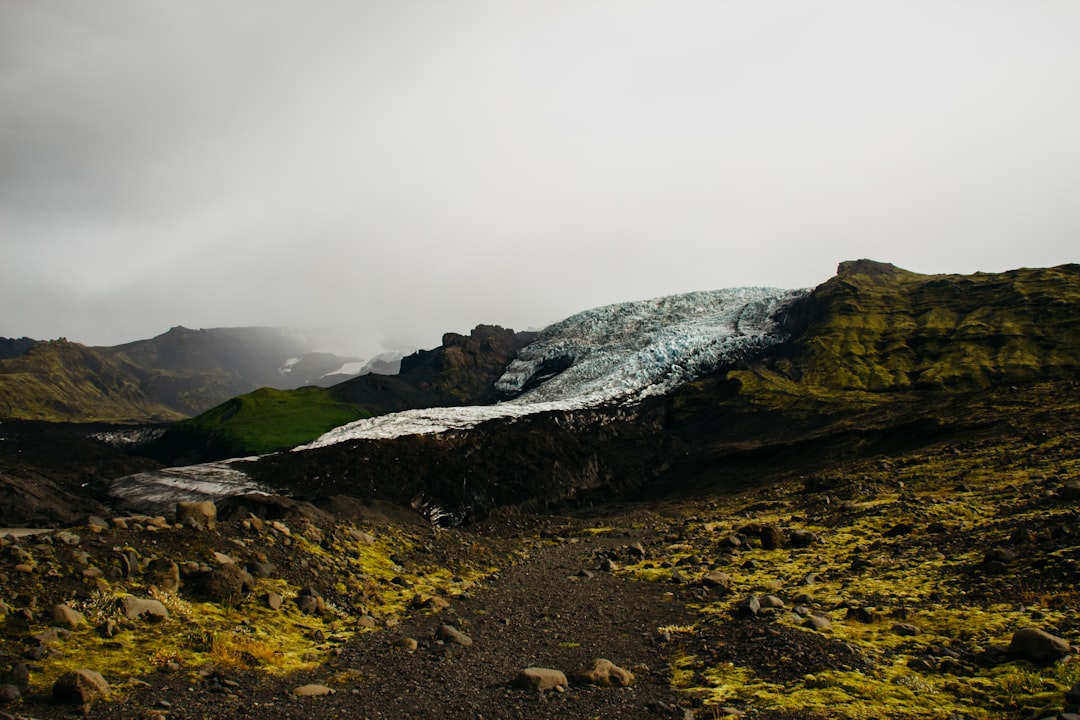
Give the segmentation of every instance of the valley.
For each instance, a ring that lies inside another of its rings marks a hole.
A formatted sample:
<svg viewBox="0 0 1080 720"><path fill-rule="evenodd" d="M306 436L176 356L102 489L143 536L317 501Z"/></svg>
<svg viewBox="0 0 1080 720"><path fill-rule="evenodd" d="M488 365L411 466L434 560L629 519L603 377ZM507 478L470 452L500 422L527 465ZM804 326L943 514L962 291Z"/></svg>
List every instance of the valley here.
<svg viewBox="0 0 1080 720"><path fill-rule="evenodd" d="M969 276L925 276L858 260L811 292L746 291L759 313L708 311L718 334L689 316L678 322L646 311L680 304L666 299L588 311L514 348L513 331L444 338L443 348L417 356L392 383L412 403L433 387L445 403L380 411L306 447L211 467L265 494L136 495L147 479L188 472L91 442L77 426L0 423L0 459L8 525L42 523L54 531L0 540L0 684L12 698L0 710L13 717L60 718L75 710L100 718L364 717L529 718L913 718L969 720L1068 718L1080 708L1079 614L1080 558L1080 266ZM55 695L56 681L84 667L108 681L109 697ZM731 296L725 292L681 299L687 307ZM582 672L600 657L616 665L600 673ZM18 500L46 480L34 506Z"/></svg>

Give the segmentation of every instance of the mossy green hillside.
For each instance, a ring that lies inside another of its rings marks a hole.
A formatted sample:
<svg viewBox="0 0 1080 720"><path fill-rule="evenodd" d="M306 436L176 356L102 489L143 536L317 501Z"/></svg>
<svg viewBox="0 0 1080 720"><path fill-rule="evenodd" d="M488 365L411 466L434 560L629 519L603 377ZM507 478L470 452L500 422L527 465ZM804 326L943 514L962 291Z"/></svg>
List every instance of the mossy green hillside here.
<svg viewBox="0 0 1080 720"><path fill-rule="evenodd" d="M136 417L154 421L177 420L183 415L145 391L146 372L131 364L106 352L63 340L37 343L21 356L0 360L0 418L42 420L53 422L124 422Z"/></svg>
<svg viewBox="0 0 1080 720"><path fill-rule="evenodd" d="M1080 367L1080 265L967 275L923 275L869 261L842 263L836 276L817 288L794 312L802 315L793 321L804 326L792 342L790 362L777 364L775 372L806 387L842 391L965 390L984 389L996 384L1073 376Z"/></svg>
<svg viewBox="0 0 1080 720"><path fill-rule="evenodd" d="M711 593L697 604L699 619L672 670L677 685L704 696L708 703L786 717L829 718L939 718L955 714L979 720L999 720L1061 710L1065 691L1080 679L1080 662L1039 666L1003 653L1015 631L1034 626L1074 642L1080 639L1080 620L1075 611L1080 592L1080 519L1074 505L1060 494L1065 480L1080 476L1080 400L1070 383L1049 383L1020 390L969 396L968 406L980 429L931 441L916 450L835 464L819 474L780 478L776 484L687 509L678 541L668 543L657 556L623 567L620 572L643 580L677 584L682 576L690 586L714 569L729 575L731 594ZM760 656L723 651L733 632L792 638L792 648L820 646L797 641L811 633L823 649L805 673L789 677L783 668L806 659L763 650ZM819 540L808 547L763 548L754 530L764 526L812 531ZM787 607L761 618L740 617L736 606L750 594L781 596ZM794 606L801 605L831 621L831 630L823 634L805 627ZM917 627L917 636L895 631L898 621ZM726 539L734 534L747 541L734 550ZM865 665L853 664L850 657L865 658Z"/></svg>
<svg viewBox="0 0 1080 720"><path fill-rule="evenodd" d="M365 410L337 400L331 390L315 387L307 387L289 391L264 388L232 399L196 417L174 423L163 440L163 444L199 437L208 446L213 447L221 456L269 453L290 448L310 441L333 428L371 415Z"/></svg>

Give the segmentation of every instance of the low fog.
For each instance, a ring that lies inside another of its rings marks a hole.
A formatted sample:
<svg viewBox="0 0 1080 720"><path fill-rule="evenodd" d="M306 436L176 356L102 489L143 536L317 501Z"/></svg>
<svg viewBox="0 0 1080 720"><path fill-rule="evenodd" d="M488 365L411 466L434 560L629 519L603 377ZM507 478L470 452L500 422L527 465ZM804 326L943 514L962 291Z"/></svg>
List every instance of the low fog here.
<svg viewBox="0 0 1080 720"><path fill-rule="evenodd" d="M384 349L435 347L444 331L466 332L478 322L533 329L597 305L691 291L750 285L802 288L828 280L841 260L869 257L925 273L995 271L1076 261L1080 202L1080 4L1064 1L765 2L513 1L302 3L277 1L148 3L135 0L0 0L0 336L59 337L102 346L157 335L171 327L278 326L318 330L327 349L370 356Z"/></svg>

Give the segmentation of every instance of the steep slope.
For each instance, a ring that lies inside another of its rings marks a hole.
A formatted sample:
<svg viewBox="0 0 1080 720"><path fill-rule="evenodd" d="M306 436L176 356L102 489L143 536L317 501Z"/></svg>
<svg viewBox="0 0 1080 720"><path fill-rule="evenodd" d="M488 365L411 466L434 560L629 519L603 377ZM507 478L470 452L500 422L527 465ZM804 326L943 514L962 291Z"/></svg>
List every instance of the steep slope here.
<svg viewBox="0 0 1080 720"><path fill-rule="evenodd" d="M144 384L148 379L145 371L106 352L63 340L39 343L20 356L0 361L0 418L87 422L137 418L152 422L182 418L181 412L146 391Z"/></svg>
<svg viewBox="0 0 1080 720"><path fill-rule="evenodd" d="M781 320L794 334L791 340L754 360L683 386L672 395L671 431L697 448L694 461L685 465L679 484L734 477L766 459L810 462L825 455L866 452L883 445L913 447L929 438L1006 420L995 410L1003 401L994 399L1038 383L1061 381L1063 388L1080 376L1080 265L1018 270L997 274L927 276L868 261L841 263L837 275L788 308Z"/></svg>
<svg viewBox="0 0 1080 720"><path fill-rule="evenodd" d="M161 336L114 347L88 347L64 340L45 343L20 340L2 342L0 350L12 356L0 361L0 418L54 421L144 423L177 419L198 414L226 400L261 387L294 388L311 384L351 363L356 359L324 353L313 353L296 334L272 328L224 328L205 330L174 328Z"/></svg>

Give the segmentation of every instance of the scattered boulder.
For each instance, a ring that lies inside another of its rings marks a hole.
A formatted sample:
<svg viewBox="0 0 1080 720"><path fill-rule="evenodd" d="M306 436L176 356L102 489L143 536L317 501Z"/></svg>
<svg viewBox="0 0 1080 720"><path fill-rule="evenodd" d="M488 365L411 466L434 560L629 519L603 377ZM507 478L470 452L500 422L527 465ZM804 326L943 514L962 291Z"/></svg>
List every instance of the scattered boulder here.
<svg viewBox="0 0 1080 720"><path fill-rule="evenodd" d="M767 609L781 609L785 607L785 603L782 599L775 595L769 594L759 598L760 609L764 610Z"/></svg>
<svg viewBox="0 0 1080 720"><path fill-rule="evenodd" d="M52 611L53 621L56 625L74 628L87 623L84 615L65 604L58 604L54 606Z"/></svg>
<svg viewBox="0 0 1080 720"><path fill-rule="evenodd" d="M392 647L408 652L414 652L418 647L418 641L410 637L403 637L396 640L392 643Z"/></svg>
<svg viewBox="0 0 1080 720"><path fill-rule="evenodd" d="M80 669L66 673L56 680L52 688L53 699L58 702L71 705L86 706L109 695L110 687L100 673L87 669Z"/></svg>
<svg viewBox="0 0 1080 720"><path fill-rule="evenodd" d="M1019 557L1019 553L1015 550L1010 548L994 547L987 551L984 556L984 564L996 563L1007 564L1013 562Z"/></svg>
<svg viewBox="0 0 1080 720"><path fill-rule="evenodd" d="M1069 654L1071 649L1069 643L1063 639L1037 628L1024 628L1014 633L1009 646L1010 654L1038 663L1051 663Z"/></svg>
<svg viewBox="0 0 1080 720"><path fill-rule="evenodd" d="M522 670L514 680L514 686L527 690L544 691L552 689L559 690L565 689L569 684L564 673L558 670L535 667L530 667Z"/></svg>
<svg viewBox="0 0 1080 720"><path fill-rule="evenodd" d="M443 624L436 633L436 638L446 643L450 643L460 645L464 647L469 647L473 644L473 640L466 634L451 625Z"/></svg>
<svg viewBox="0 0 1080 720"><path fill-rule="evenodd" d="M1080 480L1068 480L1061 485L1058 489L1058 494L1060 498L1070 501L1080 500Z"/></svg>
<svg viewBox="0 0 1080 720"><path fill-rule="evenodd" d="M322 684L308 684L296 688L292 691L294 696L301 697L319 697L334 694L334 690Z"/></svg>
<svg viewBox="0 0 1080 720"><path fill-rule="evenodd" d="M812 614L806 617L803 624L807 627L820 632L828 632L832 630L831 620L823 615L817 614Z"/></svg>
<svg viewBox="0 0 1080 720"><path fill-rule="evenodd" d="M771 550L783 548L786 544L784 534L779 528L774 525L764 525L759 530L759 536L762 548L766 550Z"/></svg>
<svg viewBox="0 0 1080 720"><path fill-rule="evenodd" d="M892 631L896 634L904 636L915 636L920 634L921 630L916 626L909 623L899 622L892 625Z"/></svg>
<svg viewBox="0 0 1080 720"><path fill-rule="evenodd" d="M729 590L731 580L729 575L721 571L711 571L701 578L701 585L708 588L715 589Z"/></svg>
<svg viewBox="0 0 1080 720"><path fill-rule="evenodd" d="M760 599L755 595L751 595L739 603L736 607L736 615L746 617L757 616L761 609Z"/></svg>
<svg viewBox="0 0 1080 720"><path fill-rule="evenodd" d="M816 533L806 530L794 530L789 534L788 543L795 548L804 548L819 542L820 538Z"/></svg>
<svg viewBox="0 0 1080 720"><path fill-rule="evenodd" d="M166 558L158 558L151 561L147 567L150 582L163 592L174 594L179 591L181 584L179 566L173 561Z"/></svg>
<svg viewBox="0 0 1080 720"><path fill-rule="evenodd" d="M849 607L846 614L846 619L862 623L871 624L877 621L877 615L873 609L868 607Z"/></svg>
<svg viewBox="0 0 1080 720"><path fill-rule="evenodd" d="M275 592L268 592L265 598L265 602L268 608L275 611L280 609L284 600L283 596Z"/></svg>
<svg viewBox="0 0 1080 720"><path fill-rule="evenodd" d="M1072 706L1080 706L1080 682L1077 682L1070 690L1066 692L1065 698L1067 703Z"/></svg>
<svg viewBox="0 0 1080 720"><path fill-rule="evenodd" d="M155 621L169 618L169 611L159 600L139 598L132 596L124 596L117 602L124 617L130 620L145 619Z"/></svg>
<svg viewBox="0 0 1080 720"><path fill-rule="evenodd" d="M0 684L0 705L13 703L19 700L22 693L19 687L9 683Z"/></svg>
<svg viewBox="0 0 1080 720"><path fill-rule="evenodd" d="M189 502L177 502L175 510L175 516L176 522L197 529L212 530L216 529L217 517L217 509L214 503L210 501L193 501Z"/></svg>
<svg viewBox="0 0 1080 720"><path fill-rule="evenodd" d="M577 673L577 679L588 684L602 686L627 687L634 683L634 673L617 666L607 659L599 658L592 661L591 665Z"/></svg>
<svg viewBox="0 0 1080 720"><path fill-rule="evenodd" d="M81 540L80 536L69 531L59 531L54 536L57 541L70 546L77 546L80 544Z"/></svg>
<svg viewBox="0 0 1080 720"><path fill-rule="evenodd" d="M315 591L310 588L302 588L295 601L298 608L302 613L309 615L318 615L326 612L326 606L324 598Z"/></svg>
<svg viewBox="0 0 1080 720"><path fill-rule="evenodd" d="M225 604L234 605L238 604L245 594L254 588L254 578L249 573L233 563L226 563L217 566L202 577L198 584L200 592L214 601Z"/></svg>

